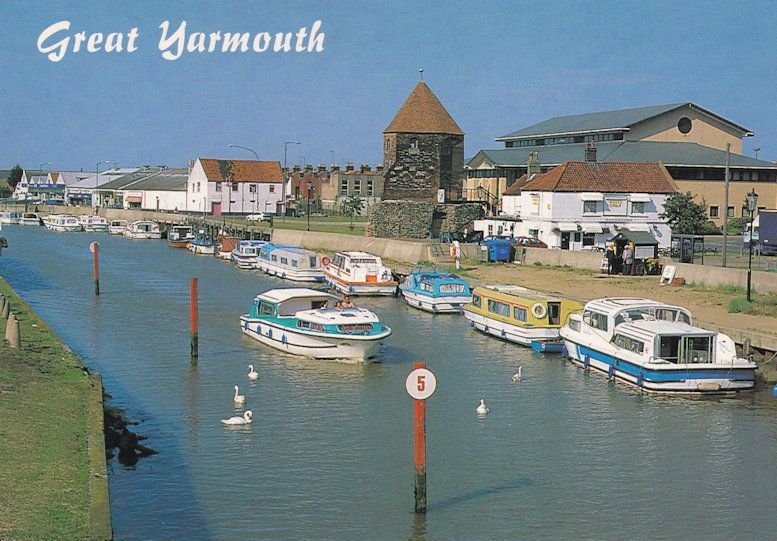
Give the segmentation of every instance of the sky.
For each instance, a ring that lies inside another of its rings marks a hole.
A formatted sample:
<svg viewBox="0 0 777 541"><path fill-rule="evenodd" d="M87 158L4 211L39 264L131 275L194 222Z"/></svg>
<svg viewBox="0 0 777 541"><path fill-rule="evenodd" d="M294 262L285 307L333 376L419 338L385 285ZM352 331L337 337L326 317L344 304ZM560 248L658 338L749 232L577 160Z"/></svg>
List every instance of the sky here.
<svg viewBox="0 0 777 541"><path fill-rule="evenodd" d="M94 170L98 162L109 160L122 167L156 165L183 167L198 157L253 159L253 150L261 159L313 164L382 163L382 133L418 81L422 67L425 81L465 132L465 158L484 148L501 148L494 138L556 116L690 101L756 133L744 141L743 154L777 161L777 12L768 1L503 1L497 2L392 0L387 2L305 1L44 1L0 0L0 74L0 168L22 167L58 170ZM163 52L174 53L176 47L160 50L165 20L171 37L185 20L187 41L197 32L247 32L256 35L292 32L291 52L235 52L184 52L175 60L164 59ZM309 32L320 20L321 52L307 39L300 40L303 51L296 52L298 30ZM103 33L103 43L73 51L78 32ZM121 33L123 51L105 52L108 33ZM69 38L67 50L56 63L50 59L63 39ZM47 28L66 20L71 26L44 36ZM132 29L137 29L132 52L127 50Z"/></svg>

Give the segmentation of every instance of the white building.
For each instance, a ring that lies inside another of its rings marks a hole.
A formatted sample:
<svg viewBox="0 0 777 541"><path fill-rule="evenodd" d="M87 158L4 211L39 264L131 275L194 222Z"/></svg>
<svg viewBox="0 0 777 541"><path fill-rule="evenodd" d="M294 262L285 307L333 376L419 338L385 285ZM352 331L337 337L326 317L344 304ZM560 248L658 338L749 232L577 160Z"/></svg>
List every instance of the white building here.
<svg viewBox="0 0 777 541"><path fill-rule="evenodd" d="M65 199L68 204L73 205L83 205L96 207L105 205L107 201L98 201L98 187L101 189L112 181L123 176L134 173L139 168L113 168L108 170L91 173L82 172L74 175L73 178L76 181L66 186L65 191Z"/></svg>
<svg viewBox="0 0 777 541"><path fill-rule="evenodd" d="M228 214L248 214L258 212L266 212L275 213L281 204L283 179L280 161L238 160L229 160L205 158L198 158L190 169L187 186L187 198L185 210L191 212L201 212L215 215Z"/></svg>
<svg viewBox="0 0 777 541"><path fill-rule="evenodd" d="M574 250L601 247L621 229L651 233L662 247L669 247L671 240L671 229L659 216L663 211L666 198L677 191L677 186L662 163L567 162L545 173L536 174L529 180L519 179L504 193L503 206L504 215L475 222L475 231L482 231L484 235L526 236L539 238L551 248Z"/></svg>

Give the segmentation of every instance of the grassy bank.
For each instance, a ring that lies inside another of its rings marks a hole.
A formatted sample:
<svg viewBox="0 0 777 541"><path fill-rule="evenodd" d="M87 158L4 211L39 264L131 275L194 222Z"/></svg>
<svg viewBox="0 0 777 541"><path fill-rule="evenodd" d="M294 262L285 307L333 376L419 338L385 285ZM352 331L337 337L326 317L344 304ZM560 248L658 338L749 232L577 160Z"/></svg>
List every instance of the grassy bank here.
<svg viewBox="0 0 777 541"><path fill-rule="evenodd" d="M11 301L11 309L20 321L21 349L15 350L3 344L0 348L0 491L0 539L85 539L90 537L90 466L88 446L91 420L92 432L94 437L94 403L100 395L93 380L86 376L80 359L66 349L47 325L15 294L4 280L0 279L0 292ZM5 321L1 321L0 332L4 333ZM96 459L104 461L104 455ZM107 479L105 484L107 501Z"/></svg>

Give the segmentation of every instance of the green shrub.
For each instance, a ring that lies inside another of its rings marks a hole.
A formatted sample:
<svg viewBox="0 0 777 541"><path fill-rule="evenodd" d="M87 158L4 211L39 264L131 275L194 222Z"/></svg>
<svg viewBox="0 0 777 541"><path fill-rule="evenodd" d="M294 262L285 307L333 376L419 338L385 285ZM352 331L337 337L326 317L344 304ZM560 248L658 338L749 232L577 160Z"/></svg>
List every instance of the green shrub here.
<svg viewBox="0 0 777 541"><path fill-rule="evenodd" d="M747 298L743 296L738 296L731 299L728 305L728 313L746 313L752 308L752 303L747 301Z"/></svg>

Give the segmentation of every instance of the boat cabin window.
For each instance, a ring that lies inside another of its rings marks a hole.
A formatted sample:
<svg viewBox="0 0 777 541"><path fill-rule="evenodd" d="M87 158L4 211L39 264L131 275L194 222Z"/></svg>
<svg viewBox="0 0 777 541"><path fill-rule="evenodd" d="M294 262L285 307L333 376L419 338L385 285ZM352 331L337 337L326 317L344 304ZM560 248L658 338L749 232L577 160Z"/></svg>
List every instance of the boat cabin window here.
<svg viewBox="0 0 777 541"><path fill-rule="evenodd" d="M465 288L464 284L452 283L450 284L442 284L438 287L441 293L465 293Z"/></svg>
<svg viewBox="0 0 777 541"><path fill-rule="evenodd" d="M547 302L547 308L548 320L551 325L560 325L561 321L561 302Z"/></svg>
<svg viewBox="0 0 777 541"><path fill-rule="evenodd" d="M495 314L510 317L510 305L495 300L489 299L488 302L488 311Z"/></svg>
<svg viewBox="0 0 777 541"><path fill-rule="evenodd" d="M297 268L299 267L299 263L298 260L291 259L291 265L293 268Z"/></svg>
<svg viewBox="0 0 777 541"><path fill-rule="evenodd" d="M370 265L374 265L378 263L375 259L351 259L351 263L354 264Z"/></svg>
<svg viewBox="0 0 777 541"><path fill-rule="evenodd" d="M711 351L711 347L712 343L711 336L685 336L683 340L682 362L687 364L694 363L710 363L712 358Z"/></svg>
<svg viewBox="0 0 777 541"><path fill-rule="evenodd" d="M261 301L259 306L258 315L275 315L275 305L267 302Z"/></svg>
<svg viewBox="0 0 777 541"><path fill-rule="evenodd" d="M679 336L660 336L658 356L668 362L677 363L678 361L680 338Z"/></svg>
<svg viewBox="0 0 777 541"><path fill-rule="evenodd" d="M338 330L342 332L351 333L358 333L362 334L373 330L373 325L370 323L358 323L356 324L342 324L337 326Z"/></svg>
<svg viewBox="0 0 777 541"><path fill-rule="evenodd" d="M424 291L430 292L434 292L434 288L432 284L427 282L420 282L419 284L419 288Z"/></svg>
<svg viewBox="0 0 777 541"><path fill-rule="evenodd" d="M345 258L341 255L337 254L338 255L335 255L331 262L332 265L336 267L341 268L343 267L344 259Z"/></svg>
<svg viewBox="0 0 777 541"><path fill-rule="evenodd" d="M311 305L311 309L316 309L327 308L328 304L328 300L322 300L318 301L312 301Z"/></svg>
<svg viewBox="0 0 777 541"><path fill-rule="evenodd" d="M285 257L281 257L280 260L281 264L286 265L288 265L288 259Z"/></svg>
<svg viewBox="0 0 777 541"><path fill-rule="evenodd" d="M298 328L319 331L324 331L324 326L320 324L316 323L307 322L307 321L298 320L297 325Z"/></svg>
<svg viewBox="0 0 777 541"><path fill-rule="evenodd" d="M318 265L318 261L317 256L309 256L309 264L310 268L316 268Z"/></svg>
<svg viewBox="0 0 777 541"><path fill-rule="evenodd" d="M277 257L278 256L274 254L272 255L271 256L271 260L275 262L276 262L278 261Z"/></svg>
<svg viewBox="0 0 777 541"><path fill-rule="evenodd" d="M526 322L527 320L527 309L523 307L515 306L513 310L514 314L513 313L515 319L519 321Z"/></svg>
<svg viewBox="0 0 777 541"><path fill-rule="evenodd" d="M593 328L606 331L608 327L607 322L607 316L604 314L602 314L588 310L585 310L583 316L584 322Z"/></svg>
<svg viewBox="0 0 777 541"><path fill-rule="evenodd" d="M645 314L641 309L636 309L632 310L626 310L621 312L616 315L614 319L614 323L616 326L622 323L627 322L642 320L650 317L649 314Z"/></svg>
<svg viewBox="0 0 777 541"><path fill-rule="evenodd" d="M620 334L615 334L613 339L613 343L618 347L635 353L644 353L644 343L636 339Z"/></svg>
<svg viewBox="0 0 777 541"><path fill-rule="evenodd" d="M473 295L472 300L472 305L477 308L480 308L481 306L481 297L478 295Z"/></svg>

